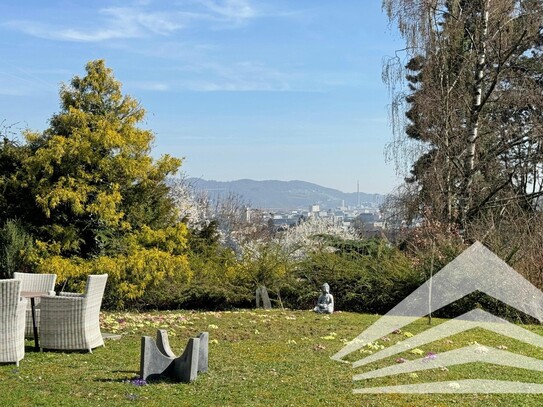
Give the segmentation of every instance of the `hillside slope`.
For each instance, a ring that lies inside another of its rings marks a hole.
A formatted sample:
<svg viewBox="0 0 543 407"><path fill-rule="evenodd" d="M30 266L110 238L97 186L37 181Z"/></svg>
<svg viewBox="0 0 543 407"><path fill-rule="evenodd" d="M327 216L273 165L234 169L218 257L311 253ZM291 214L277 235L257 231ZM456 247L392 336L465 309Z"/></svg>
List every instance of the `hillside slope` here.
<svg viewBox="0 0 543 407"><path fill-rule="evenodd" d="M332 209L343 205L348 206L356 206L359 202L365 206L378 206L384 199L385 195L362 193L347 193L334 189L303 181L282 181L272 180L258 181L247 179L226 182L200 179L196 178L191 178L187 180L196 190L205 191L213 198L234 194L240 196L246 203L255 208L292 210L293 209L305 208L313 204L319 204L322 209Z"/></svg>

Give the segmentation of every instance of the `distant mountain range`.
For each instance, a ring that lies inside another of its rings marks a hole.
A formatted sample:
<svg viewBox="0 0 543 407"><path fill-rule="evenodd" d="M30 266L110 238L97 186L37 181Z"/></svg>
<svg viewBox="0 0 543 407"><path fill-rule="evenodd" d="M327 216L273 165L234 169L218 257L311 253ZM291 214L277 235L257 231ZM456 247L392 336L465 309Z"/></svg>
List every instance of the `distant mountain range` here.
<svg viewBox="0 0 543 407"><path fill-rule="evenodd" d="M237 195L251 207L256 208L274 210L291 210L309 207L314 204L319 204L322 209L331 209L343 206L355 206L359 204L376 207L383 202L385 195L363 193L347 193L334 189L303 181L280 181L274 180L258 181L246 179L225 182L192 178L186 180L198 191L206 191L211 198L225 196L232 194Z"/></svg>

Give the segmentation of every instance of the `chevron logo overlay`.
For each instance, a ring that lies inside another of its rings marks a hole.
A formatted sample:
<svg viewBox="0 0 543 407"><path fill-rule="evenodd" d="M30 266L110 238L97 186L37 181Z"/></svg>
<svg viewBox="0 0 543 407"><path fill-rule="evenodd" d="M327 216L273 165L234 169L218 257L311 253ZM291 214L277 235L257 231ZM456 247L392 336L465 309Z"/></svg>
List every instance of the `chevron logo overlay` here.
<svg viewBox="0 0 543 407"><path fill-rule="evenodd" d="M476 242L436 274L332 357L332 359L339 360L367 345L475 291L480 291L543 322L543 293L482 244ZM406 350L427 344L473 328L481 328L521 341L543 349L543 337L480 309L475 309L371 355L352 363L353 368L393 356ZM543 360L512 353L505 350L475 344L470 346L441 353L435 358L426 357L355 375L353 379L358 382L369 379L439 368L455 365L480 362L543 372ZM364 387L354 390L355 393L543 393L543 384L492 380L469 379L450 382L437 382L381 387Z"/></svg>

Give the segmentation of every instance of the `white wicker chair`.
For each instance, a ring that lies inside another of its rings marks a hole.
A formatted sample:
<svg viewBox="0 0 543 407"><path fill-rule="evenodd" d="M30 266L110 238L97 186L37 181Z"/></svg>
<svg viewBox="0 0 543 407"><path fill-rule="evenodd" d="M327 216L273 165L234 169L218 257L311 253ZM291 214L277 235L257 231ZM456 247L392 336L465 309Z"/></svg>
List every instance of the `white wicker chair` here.
<svg viewBox="0 0 543 407"><path fill-rule="evenodd" d="M49 293L50 295L54 295L54 289L57 276L54 274L44 274L24 273L14 272L13 275L14 279L21 280L21 291L42 292ZM26 320L25 337L30 338L34 337L33 329L32 312L29 300L26 313ZM40 318L40 298L35 298L35 311L36 325L39 332Z"/></svg>
<svg viewBox="0 0 543 407"><path fill-rule="evenodd" d="M93 348L104 345L100 329L99 318L101 304L108 276L106 273L102 275L88 275L86 289L84 294L68 293L61 293L57 296L43 297L41 303L40 340L40 349L71 350L87 350L91 353Z"/></svg>
<svg viewBox="0 0 543 407"><path fill-rule="evenodd" d="M12 279L0 280L0 363L15 362L18 367L19 361L23 359L25 354L25 317L28 300L20 297L21 287L21 281Z"/></svg>

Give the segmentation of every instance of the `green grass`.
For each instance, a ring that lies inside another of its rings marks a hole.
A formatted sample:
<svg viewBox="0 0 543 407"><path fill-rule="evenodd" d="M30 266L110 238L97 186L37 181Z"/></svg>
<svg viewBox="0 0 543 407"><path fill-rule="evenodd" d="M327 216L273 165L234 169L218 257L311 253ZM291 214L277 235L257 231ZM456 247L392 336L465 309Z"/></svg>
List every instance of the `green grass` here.
<svg viewBox="0 0 543 407"><path fill-rule="evenodd" d="M437 369L419 373L417 377L406 375L353 382L352 375L395 363L395 357L355 369L348 364L334 361L329 358L344 346L344 341L351 340L376 320L378 316L349 313L337 313L331 316L321 316L308 311L260 311L217 312L103 313L103 331L123 333L120 341L108 341L105 348L97 348L93 353L35 352L32 341L28 341L25 358L20 365L0 365L0 406L77 406L81 405L104 406L116 405L175 406L411 406L543 406L543 395L491 395L479 394L423 395L379 394L367 395L353 394L354 389L363 387L481 378L543 383L543 375L534 372L485 364L453 366L447 371ZM209 372L201 375L191 385L163 381L135 387L130 381L138 376L141 335L155 336L157 328L168 329L172 349L179 355L189 338L204 330L210 333ZM482 330L475 330L449 338L453 343L439 341L420 348L425 352L440 352L464 346L474 341L487 346L506 346L511 351L543 359L543 350ZM424 319L402 330L415 334L429 327ZM390 342L379 342L387 346L405 338L404 334L390 334ZM528 326L534 333L543 334L543 327ZM408 359L421 357L405 351L401 356ZM363 357L358 351L353 360Z"/></svg>

